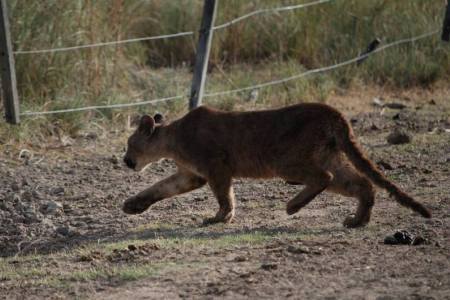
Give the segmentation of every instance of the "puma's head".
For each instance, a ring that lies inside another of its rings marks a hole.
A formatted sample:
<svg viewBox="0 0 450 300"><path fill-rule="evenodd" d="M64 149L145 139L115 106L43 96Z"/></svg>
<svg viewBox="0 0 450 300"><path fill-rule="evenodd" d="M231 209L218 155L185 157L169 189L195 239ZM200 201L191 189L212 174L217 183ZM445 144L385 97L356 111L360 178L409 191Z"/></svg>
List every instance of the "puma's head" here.
<svg viewBox="0 0 450 300"><path fill-rule="evenodd" d="M163 118L161 114L157 114L153 117L145 115L140 119L138 127L133 134L129 137L127 150L124 159L125 164L130 168L140 172L143 169L150 163L158 160L162 158L161 141L158 141L157 137L159 128L163 122Z"/></svg>

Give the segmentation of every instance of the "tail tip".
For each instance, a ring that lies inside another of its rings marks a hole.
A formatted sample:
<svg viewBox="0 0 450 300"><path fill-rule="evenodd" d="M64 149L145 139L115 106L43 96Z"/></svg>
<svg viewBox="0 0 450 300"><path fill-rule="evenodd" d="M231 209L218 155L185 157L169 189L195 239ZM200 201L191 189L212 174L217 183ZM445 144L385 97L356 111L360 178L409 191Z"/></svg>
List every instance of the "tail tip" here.
<svg viewBox="0 0 450 300"><path fill-rule="evenodd" d="M432 215L431 213L428 209L424 209L423 213L422 211L421 214L424 218L430 219L431 217L432 219Z"/></svg>
<svg viewBox="0 0 450 300"><path fill-rule="evenodd" d="M425 218L429 219L432 218L432 215L430 211L425 207L421 205L419 207L418 205L416 211L422 216Z"/></svg>

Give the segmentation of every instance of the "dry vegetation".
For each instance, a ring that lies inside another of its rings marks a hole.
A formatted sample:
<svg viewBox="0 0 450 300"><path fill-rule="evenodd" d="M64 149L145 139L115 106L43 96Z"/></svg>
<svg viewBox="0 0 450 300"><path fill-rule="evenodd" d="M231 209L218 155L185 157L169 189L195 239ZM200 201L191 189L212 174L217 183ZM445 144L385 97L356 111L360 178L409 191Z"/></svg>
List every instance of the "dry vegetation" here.
<svg viewBox="0 0 450 300"><path fill-rule="evenodd" d="M353 57L363 51L376 36L388 42L437 29L442 25L443 7L441 1L377 1L337 0L329 3L295 11L257 16L215 33L211 60L212 72L208 80L207 91L224 90L290 76L311 68L327 65ZM123 45L118 47L104 47L65 52L16 56L17 71L22 110L49 110L103 104L121 103L152 99L176 95L187 95L191 78L190 72L197 35L179 38ZM45 49L185 31L197 31L201 16L202 0L146 1L72 1L68 0L36 2L16 0L10 2L12 33L15 50ZM448 80L450 67L449 47L436 37L389 50L373 57L360 67L351 66L322 75L297 80L262 91L257 103L272 106L305 100L322 101L332 94L357 85L381 85L402 88L416 86L431 87L435 82ZM113 120L124 115L123 111L102 110L88 113L69 114L42 118L26 118L22 127L43 128L40 132L48 135L46 128L58 127L73 134L88 121ZM229 0L220 2L216 24L221 24L255 9L295 4L299 1L278 1L264 0L250 1ZM177 102L138 108L138 112L154 109L174 114L185 112L186 99ZM208 99L209 103L230 109L249 98L248 92L230 97ZM125 111L127 115L137 109Z"/></svg>

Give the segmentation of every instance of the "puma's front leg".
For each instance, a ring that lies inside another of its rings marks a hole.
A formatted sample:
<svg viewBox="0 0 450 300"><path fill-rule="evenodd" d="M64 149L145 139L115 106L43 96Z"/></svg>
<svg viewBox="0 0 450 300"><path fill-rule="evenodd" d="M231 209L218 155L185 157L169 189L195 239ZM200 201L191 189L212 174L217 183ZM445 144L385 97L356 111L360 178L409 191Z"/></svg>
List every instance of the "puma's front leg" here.
<svg viewBox="0 0 450 300"><path fill-rule="evenodd" d="M206 184L206 180L191 173L186 171L180 171L163 180L158 182L149 188L126 200L123 205L123 211L128 214L138 214L142 213L155 203L161 200L199 188Z"/></svg>
<svg viewBox="0 0 450 300"><path fill-rule="evenodd" d="M211 188L219 203L219 210L214 217L205 219L203 223L205 225L215 224L220 222L227 223L231 222L235 214L235 199L233 189L231 185L231 177L222 176L224 178L218 178L210 179L209 182Z"/></svg>

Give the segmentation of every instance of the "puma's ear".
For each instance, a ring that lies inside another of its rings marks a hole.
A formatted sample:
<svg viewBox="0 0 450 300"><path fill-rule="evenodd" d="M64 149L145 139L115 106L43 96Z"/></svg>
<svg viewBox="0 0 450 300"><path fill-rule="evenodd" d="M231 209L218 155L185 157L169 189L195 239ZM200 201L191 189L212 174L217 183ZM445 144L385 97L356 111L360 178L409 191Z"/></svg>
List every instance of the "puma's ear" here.
<svg viewBox="0 0 450 300"><path fill-rule="evenodd" d="M144 133L148 135L149 137L153 133L155 125L155 122L153 118L147 115L145 115L141 117L141 118L138 129L139 131Z"/></svg>
<svg viewBox="0 0 450 300"><path fill-rule="evenodd" d="M155 117L153 117L156 124L162 124L164 122L164 118L163 115L162 115L158 113L153 116Z"/></svg>

